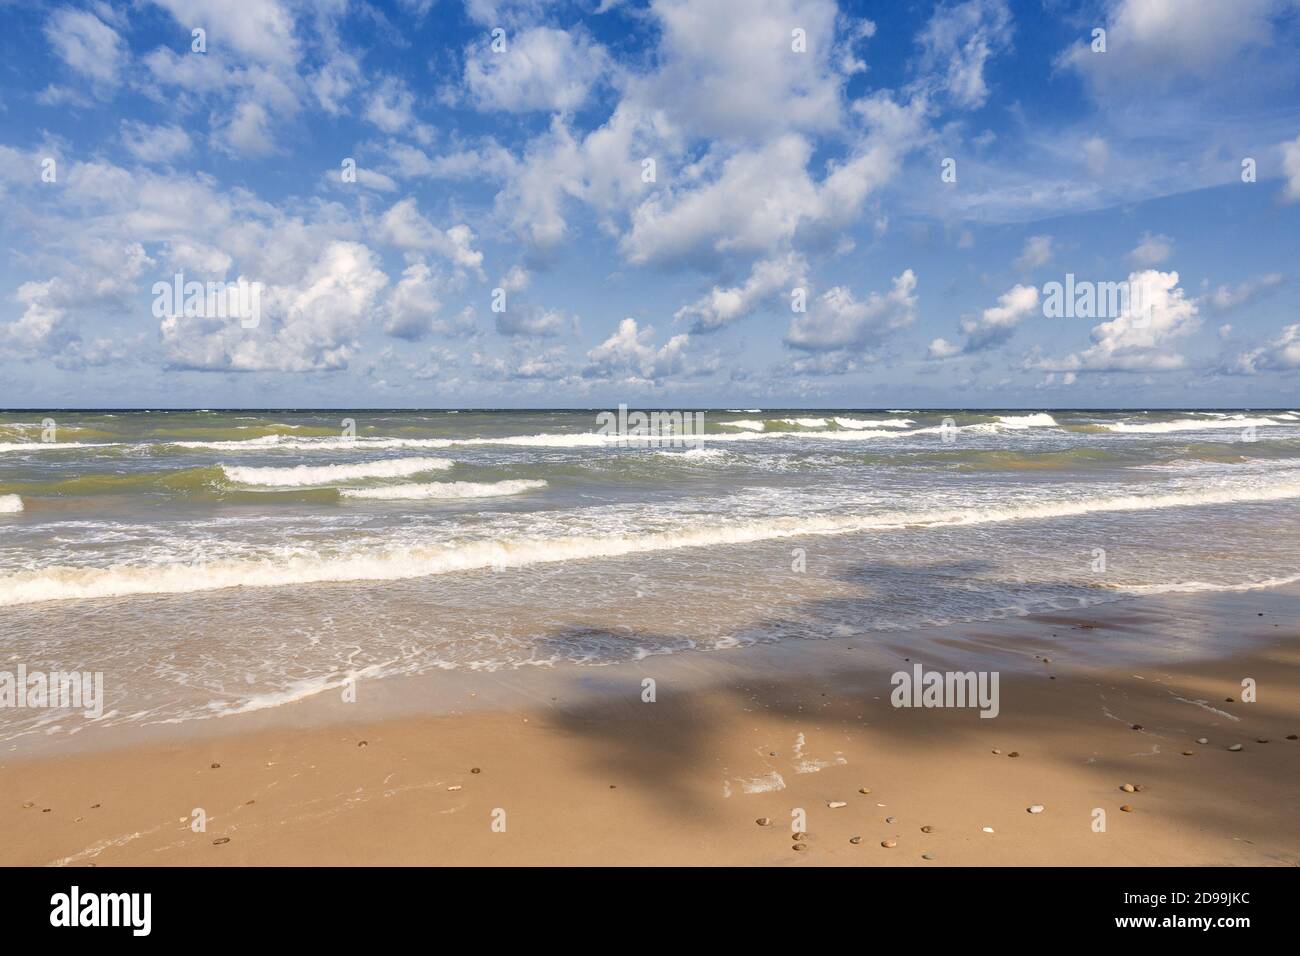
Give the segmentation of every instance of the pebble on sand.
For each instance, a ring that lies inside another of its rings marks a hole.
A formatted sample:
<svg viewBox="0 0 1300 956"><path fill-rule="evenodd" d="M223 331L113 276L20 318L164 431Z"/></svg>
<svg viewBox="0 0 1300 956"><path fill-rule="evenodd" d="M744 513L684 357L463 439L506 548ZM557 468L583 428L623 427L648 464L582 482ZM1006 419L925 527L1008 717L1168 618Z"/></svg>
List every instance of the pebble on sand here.
<svg viewBox="0 0 1300 956"><path fill-rule="evenodd" d="M843 801L832 801L828 803L828 808L834 809L841 808L847 806L847 803Z"/></svg>
<svg viewBox="0 0 1300 956"><path fill-rule="evenodd" d="M1002 753L1001 749L994 748L991 752L996 755L1001 755Z"/></svg>
<svg viewBox="0 0 1300 956"><path fill-rule="evenodd" d="M1206 745L1209 743L1209 739L1205 737L1197 738L1196 742L1201 745Z"/></svg>
<svg viewBox="0 0 1300 956"><path fill-rule="evenodd" d="M931 825L924 825L919 829L924 833L931 833L934 831L934 827Z"/></svg>
<svg viewBox="0 0 1300 956"><path fill-rule="evenodd" d="M807 839L808 835L806 832L797 832L792 834L792 840L799 842Z"/></svg>
<svg viewBox="0 0 1300 956"><path fill-rule="evenodd" d="M771 825L771 819L767 817L761 817L756 819L756 824L761 827L766 827Z"/></svg>
<svg viewBox="0 0 1300 956"><path fill-rule="evenodd" d="M1008 757L1012 758L1016 758L1020 757L1020 753L1016 751L1013 751L1008 754Z"/></svg>
<svg viewBox="0 0 1300 956"><path fill-rule="evenodd" d="M212 770L213 769L219 769L221 765L215 762L210 765Z"/></svg>
<svg viewBox="0 0 1300 956"><path fill-rule="evenodd" d="M219 837L213 841L213 845L220 845L225 844L230 842L230 837Z"/></svg>
<svg viewBox="0 0 1300 956"><path fill-rule="evenodd" d="M1238 752L1244 749L1243 744L1237 743L1229 746L1227 749L1232 752Z"/></svg>
<svg viewBox="0 0 1300 956"><path fill-rule="evenodd" d="M857 791L861 794L870 794L871 792L870 788L863 787Z"/></svg>
<svg viewBox="0 0 1300 956"><path fill-rule="evenodd" d="M470 772L473 774L477 774L481 773L481 768L476 767L472 767Z"/></svg>
<svg viewBox="0 0 1300 956"><path fill-rule="evenodd" d="M368 746L368 741L362 740L357 743L358 748L363 748Z"/></svg>
<svg viewBox="0 0 1300 956"><path fill-rule="evenodd" d="M1133 784L1125 783L1120 786L1120 789L1125 792L1130 793L1135 792L1136 788Z"/></svg>
<svg viewBox="0 0 1300 956"><path fill-rule="evenodd" d="M931 861L935 859L934 854L930 853L923 853L921 856L923 860Z"/></svg>
<svg viewBox="0 0 1300 956"><path fill-rule="evenodd" d="M892 824L896 822L896 817L892 816L886 816L883 821L888 824Z"/></svg>
<svg viewBox="0 0 1300 956"><path fill-rule="evenodd" d="M32 808L35 806L34 802L30 801L23 803L23 808Z"/></svg>
<svg viewBox="0 0 1300 956"><path fill-rule="evenodd" d="M796 851L803 851L807 849L806 845L802 843L795 843L792 848Z"/></svg>
<svg viewBox="0 0 1300 956"><path fill-rule="evenodd" d="M1186 750L1181 753L1185 756L1192 756L1196 753L1195 752L1190 750Z"/></svg>
<svg viewBox="0 0 1300 956"><path fill-rule="evenodd" d="M854 836L849 839L849 843L856 845L861 844L862 840L862 836Z"/></svg>
<svg viewBox="0 0 1300 956"><path fill-rule="evenodd" d="M1131 729L1135 731L1140 731L1144 729L1142 724L1138 724L1131 725Z"/></svg>
<svg viewBox="0 0 1300 956"><path fill-rule="evenodd" d="M1039 814L1043 812L1045 808L1043 805L1032 805L1026 809L1028 813L1035 814Z"/></svg>
<svg viewBox="0 0 1300 956"><path fill-rule="evenodd" d="M897 846L896 841L887 839L882 841L880 845L885 848L892 848Z"/></svg>
<svg viewBox="0 0 1300 956"><path fill-rule="evenodd" d="M1267 738L1261 737L1257 739L1257 743L1265 744L1269 742Z"/></svg>
<svg viewBox="0 0 1300 956"><path fill-rule="evenodd" d="M982 828L982 832L989 833L991 834L995 832L994 828L986 826Z"/></svg>
<svg viewBox="0 0 1300 956"><path fill-rule="evenodd" d="M1294 741L1300 738L1297 734L1289 734L1285 739Z"/></svg>
<svg viewBox="0 0 1300 956"><path fill-rule="evenodd" d="M1133 806L1126 804L1120 807L1121 811L1126 812L1133 812Z"/></svg>

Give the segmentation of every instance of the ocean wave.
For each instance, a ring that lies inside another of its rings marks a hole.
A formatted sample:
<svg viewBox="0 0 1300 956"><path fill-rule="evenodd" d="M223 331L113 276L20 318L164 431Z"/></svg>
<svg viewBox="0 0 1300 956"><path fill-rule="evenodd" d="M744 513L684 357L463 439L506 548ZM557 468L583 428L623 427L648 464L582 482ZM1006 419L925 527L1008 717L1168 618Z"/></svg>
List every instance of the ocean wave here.
<svg viewBox="0 0 1300 956"><path fill-rule="evenodd" d="M284 487L316 486L368 478L385 478L406 477L426 471L448 469L454 462L439 458L405 458L353 464L311 465L300 465L292 467L250 467L223 465L219 466L230 480L245 485Z"/></svg>
<svg viewBox="0 0 1300 956"><path fill-rule="evenodd" d="M850 429L862 429L883 427L888 428L904 428L914 424L914 420L908 419L898 419L866 420L840 417L832 419L835 424L841 428Z"/></svg>
<svg viewBox="0 0 1300 956"><path fill-rule="evenodd" d="M1300 572L1289 576L1273 577L1254 581L1231 583L1221 583L1194 581L1164 583L1149 585L1113 585L1114 589L1136 594L1192 593L1203 592L1239 592L1286 586L1300 582Z"/></svg>
<svg viewBox="0 0 1300 956"><path fill-rule="evenodd" d="M513 495L546 487L547 481L532 479L516 479L489 483L467 482L412 483L361 489L346 488L340 489L340 495L345 498L385 500L466 499Z"/></svg>
<svg viewBox="0 0 1300 956"><path fill-rule="evenodd" d="M0 442L0 453L11 452L23 452L86 449L91 450L108 447L118 447L121 443L115 442L100 442L96 443L76 442Z"/></svg>
<svg viewBox="0 0 1300 956"><path fill-rule="evenodd" d="M1126 422L1104 423L1100 426L1109 431L1121 433L1160 433L1203 430L1222 430L1249 427L1281 426L1281 423L1272 418L1250 418L1243 416L1229 416L1210 420L1198 419L1186 419L1161 422Z"/></svg>
<svg viewBox="0 0 1300 956"><path fill-rule="evenodd" d="M400 580L463 571L616 557L684 548L744 544L796 537L950 527L1059 518L1088 514L1273 501L1300 497L1300 480L1263 485L1227 486L1220 484L1166 493L1033 502L990 508L960 508L829 516L781 517L705 525L637 535L516 538L458 543L377 548L327 554L299 551L256 558L242 558L187 564L116 565L108 568L57 566L0 574L0 607L54 600L99 598L143 594L185 593L236 587L264 587L331 582Z"/></svg>
<svg viewBox="0 0 1300 956"><path fill-rule="evenodd" d="M24 508L22 500L20 496L12 494L0 495L0 514L10 514L22 512Z"/></svg>

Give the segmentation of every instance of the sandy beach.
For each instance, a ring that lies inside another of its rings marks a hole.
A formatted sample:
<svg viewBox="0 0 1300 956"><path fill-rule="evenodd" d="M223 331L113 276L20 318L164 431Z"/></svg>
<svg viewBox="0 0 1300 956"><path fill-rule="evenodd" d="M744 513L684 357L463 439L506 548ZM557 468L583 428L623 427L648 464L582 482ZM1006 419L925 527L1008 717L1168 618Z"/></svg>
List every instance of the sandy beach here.
<svg viewBox="0 0 1300 956"><path fill-rule="evenodd" d="M407 701L400 712L380 716L321 697L256 719L228 718L186 733L35 756L11 752L0 765L0 865L850 865L867 866L1074 865L1295 865L1300 859L1300 643L1300 592L1287 588L1239 594L1179 595L918 634L880 635L682 655L646 662L459 680L436 714ZM890 701L890 673L922 661L927 668L967 668L975 661L1000 672L1000 713L985 720L973 708L896 708ZM642 700L645 674L657 674L654 703ZM1258 699L1242 701L1242 679L1254 680ZM194 810L202 808L207 825L196 833Z"/></svg>

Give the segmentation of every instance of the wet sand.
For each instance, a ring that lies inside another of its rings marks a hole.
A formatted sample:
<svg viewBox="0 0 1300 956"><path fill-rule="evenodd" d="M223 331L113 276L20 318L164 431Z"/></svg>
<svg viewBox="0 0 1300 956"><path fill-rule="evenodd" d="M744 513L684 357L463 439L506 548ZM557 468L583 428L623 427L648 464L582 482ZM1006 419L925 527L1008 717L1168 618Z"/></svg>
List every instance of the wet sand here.
<svg viewBox="0 0 1300 956"><path fill-rule="evenodd" d="M1300 621L1294 589L1210 598L1169 597L1158 604L1136 602L943 632L923 645L903 634L710 654L685 654L635 667L574 669L522 693L507 680L492 699L449 713L255 724L223 720L199 733L51 756L7 755L0 765L0 864L127 865L389 864L522 865L1295 865L1300 859L1300 740ZM889 675L919 661L928 669L968 668L973 655L1000 671L1000 716L983 720L973 708L894 708ZM1213 632L1194 647L1124 664L1098 662L1126 642L1163 646L1182 619L1189 631ZM660 672L653 704L642 700L646 668ZM1242 701L1242 678L1256 681L1258 700ZM192 828L198 807L207 815L203 833Z"/></svg>

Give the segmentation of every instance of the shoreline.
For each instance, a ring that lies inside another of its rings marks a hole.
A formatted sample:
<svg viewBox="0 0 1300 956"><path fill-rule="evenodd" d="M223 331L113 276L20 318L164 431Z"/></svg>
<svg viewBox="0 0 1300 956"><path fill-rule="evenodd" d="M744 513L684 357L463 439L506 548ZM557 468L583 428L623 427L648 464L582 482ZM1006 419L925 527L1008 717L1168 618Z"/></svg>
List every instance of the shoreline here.
<svg viewBox="0 0 1300 956"><path fill-rule="evenodd" d="M1300 732L1300 595L1294 587L1267 591L1165 596L919 634L900 632L668 656L606 667L569 668L546 674L443 674L432 682L413 678L343 712L329 697L178 732L59 754L7 754L0 763L0 826L15 837L0 848L3 865L320 864L404 864L1293 865L1300 861L1300 741L1286 739ZM988 668L1000 671L1000 715L988 720L970 708L894 708L889 675L916 662L934 670ZM804 850L791 850L791 812L806 813ZM1256 680L1258 701L1241 702L1241 678ZM646 675L656 675L655 702L641 700ZM1106 811L1106 833L1093 832L1095 809ZM198 807L207 815L204 833L190 828Z"/></svg>

